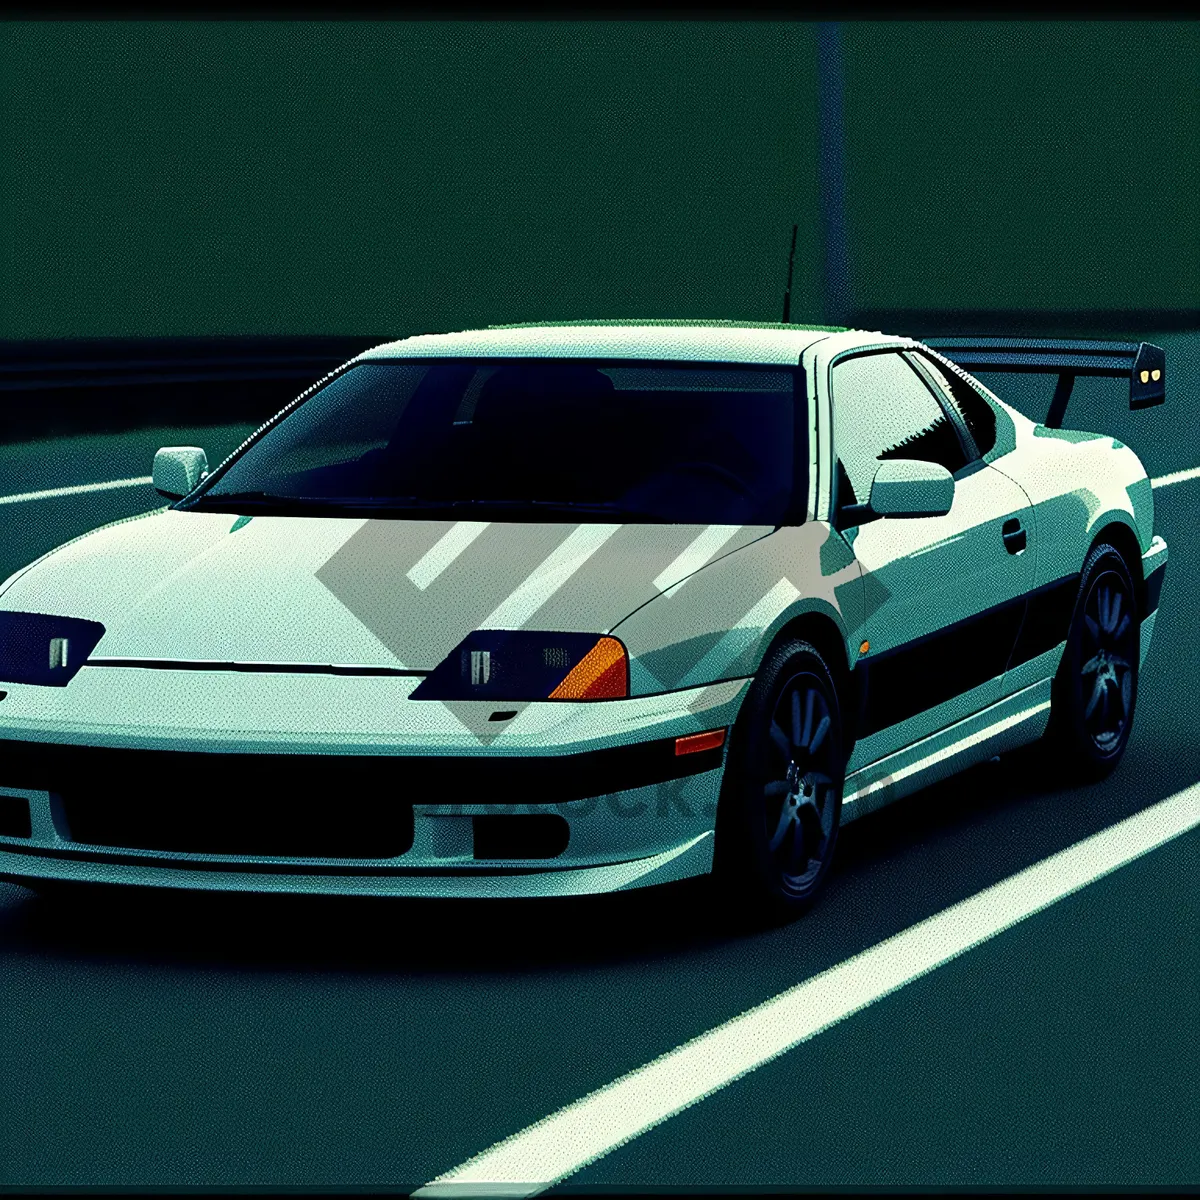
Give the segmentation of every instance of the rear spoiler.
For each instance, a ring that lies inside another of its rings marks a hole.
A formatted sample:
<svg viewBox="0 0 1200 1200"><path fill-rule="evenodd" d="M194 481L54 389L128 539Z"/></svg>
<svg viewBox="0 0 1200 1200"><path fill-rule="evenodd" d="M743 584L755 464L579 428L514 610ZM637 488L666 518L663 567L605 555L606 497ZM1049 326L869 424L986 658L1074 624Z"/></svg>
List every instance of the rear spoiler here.
<svg viewBox="0 0 1200 1200"><path fill-rule="evenodd" d="M1058 380L1044 425L1051 428L1060 428L1076 376L1097 376L1130 379L1129 407L1135 410L1163 404L1165 399L1165 350L1153 344L1096 340L1027 340L999 337L920 338L925 344L965 370L1057 374Z"/></svg>

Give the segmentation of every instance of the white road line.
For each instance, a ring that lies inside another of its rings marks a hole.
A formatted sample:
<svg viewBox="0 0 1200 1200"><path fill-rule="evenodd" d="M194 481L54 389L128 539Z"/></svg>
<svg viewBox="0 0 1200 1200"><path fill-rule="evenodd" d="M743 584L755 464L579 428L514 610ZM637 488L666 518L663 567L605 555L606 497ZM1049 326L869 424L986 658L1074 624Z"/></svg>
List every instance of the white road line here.
<svg viewBox="0 0 1200 1200"><path fill-rule="evenodd" d="M1151 479L1152 488L1168 486L1178 483L1200 478L1200 467L1179 471Z"/></svg>
<svg viewBox="0 0 1200 1200"><path fill-rule="evenodd" d="M140 486L149 484L153 481L151 476L145 476L87 484L62 487L5 496L0 496L0 504L9 504L47 499L80 494Z"/></svg>
<svg viewBox="0 0 1200 1200"><path fill-rule="evenodd" d="M484 1196L525 1197L534 1195L849 1016L1133 860L1200 825L1200 783L1010 877L757 1006L528 1127L413 1192L421 1197Z"/></svg>
<svg viewBox="0 0 1200 1200"><path fill-rule="evenodd" d="M488 522L459 521L417 561L407 573L407 578L420 590L424 590L453 563L488 526Z"/></svg>

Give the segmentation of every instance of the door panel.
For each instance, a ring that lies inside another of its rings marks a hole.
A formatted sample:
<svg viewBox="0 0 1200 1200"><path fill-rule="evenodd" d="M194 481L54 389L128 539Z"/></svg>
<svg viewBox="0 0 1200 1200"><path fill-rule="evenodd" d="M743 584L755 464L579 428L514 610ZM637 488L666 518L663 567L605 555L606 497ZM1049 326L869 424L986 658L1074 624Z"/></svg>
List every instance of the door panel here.
<svg viewBox="0 0 1200 1200"><path fill-rule="evenodd" d="M955 476L955 497L949 514L924 518L867 518L844 533L862 570L866 617L858 637L869 645L855 667L860 686L859 739L849 769L884 756L999 699L1006 665L1017 639L1034 573L1033 514L1026 494L1012 479L982 463L966 426L934 384L895 351L881 348L835 358L816 377L829 380L834 488L831 504L844 526L855 519L850 505L866 503L879 462L898 457L938 463Z"/></svg>
<svg viewBox="0 0 1200 1200"><path fill-rule="evenodd" d="M869 612L861 635L871 646L859 663L864 685L856 765L889 753L1000 698L1002 677L1022 623L1026 593L1032 585L1034 557L1030 545L1013 553L1020 539L1005 538L1005 525L1013 521L1032 539L1032 512L1023 491L999 472L982 466L958 478L951 512L939 518L881 518L853 530L853 550L863 570Z"/></svg>

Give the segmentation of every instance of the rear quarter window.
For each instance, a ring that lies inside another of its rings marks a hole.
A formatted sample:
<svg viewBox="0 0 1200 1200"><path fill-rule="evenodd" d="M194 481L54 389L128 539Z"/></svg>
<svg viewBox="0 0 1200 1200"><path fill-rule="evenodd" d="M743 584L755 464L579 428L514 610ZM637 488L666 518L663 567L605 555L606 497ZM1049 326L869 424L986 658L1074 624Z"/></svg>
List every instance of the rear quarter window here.
<svg viewBox="0 0 1200 1200"><path fill-rule="evenodd" d="M931 359L927 354L917 355L941 385L966 425L981 456L985 455L993 449L996 441L996 415L990 404L962 374L951 364Z"/></svg>

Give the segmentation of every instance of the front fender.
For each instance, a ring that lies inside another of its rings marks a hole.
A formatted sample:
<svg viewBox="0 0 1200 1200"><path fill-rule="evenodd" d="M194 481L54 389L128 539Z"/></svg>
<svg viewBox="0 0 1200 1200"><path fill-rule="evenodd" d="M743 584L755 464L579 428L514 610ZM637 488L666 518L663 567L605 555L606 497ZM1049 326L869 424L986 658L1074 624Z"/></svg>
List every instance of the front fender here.
<svg viewBox="0 0 1200 1200"><path fill-rule="evenodd" d="M852 636L865 617L860 567L844 540L823 521L784 527L715 562L643 605L610 631L623 641L630 657L630 694L644 695L754 675L772 641L784 627L805 614L822 614L835 624L847 648L848 661L853 665Z"/></svg>

